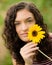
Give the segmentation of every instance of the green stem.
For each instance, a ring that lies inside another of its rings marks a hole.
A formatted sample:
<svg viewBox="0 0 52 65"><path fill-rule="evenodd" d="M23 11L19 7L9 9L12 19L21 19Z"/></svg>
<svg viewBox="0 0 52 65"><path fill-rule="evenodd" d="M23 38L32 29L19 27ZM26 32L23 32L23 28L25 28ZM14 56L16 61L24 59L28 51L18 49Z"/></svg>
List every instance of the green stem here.
<svg viewBox="0 0 52 65"><path fill-rule="evenodd" d="M39 49L38 51L51 61L52 61L52 59L44 53Z"/></svg>

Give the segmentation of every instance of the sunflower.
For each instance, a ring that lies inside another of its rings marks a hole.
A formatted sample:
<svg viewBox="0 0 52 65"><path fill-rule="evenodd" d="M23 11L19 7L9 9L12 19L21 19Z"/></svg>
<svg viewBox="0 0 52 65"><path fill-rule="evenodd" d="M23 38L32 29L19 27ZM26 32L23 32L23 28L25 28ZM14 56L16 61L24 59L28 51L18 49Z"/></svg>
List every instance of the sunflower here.
<svg viewBox="0 0 52 65"><path fill-rule="evenodd" d="M40 43L41 39L45 38L45 34L44 36L45 32L46 31L42 31L42 29L39 25L38 27L38 24L36 24L34 25L29 28L28 35L28 39L31 41L36 43Z"/></svg>

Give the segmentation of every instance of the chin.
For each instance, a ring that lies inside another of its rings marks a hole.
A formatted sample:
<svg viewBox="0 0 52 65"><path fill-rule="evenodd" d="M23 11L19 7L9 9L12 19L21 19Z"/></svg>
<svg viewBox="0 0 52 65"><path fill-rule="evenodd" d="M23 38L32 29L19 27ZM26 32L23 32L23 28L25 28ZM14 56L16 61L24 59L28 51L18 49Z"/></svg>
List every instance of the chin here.
<svg viewBox="0 0 52 65"><path fill-rule="evenodd" d="M28 39L24 39L21 41L28 42L30 41Z"/></svg>

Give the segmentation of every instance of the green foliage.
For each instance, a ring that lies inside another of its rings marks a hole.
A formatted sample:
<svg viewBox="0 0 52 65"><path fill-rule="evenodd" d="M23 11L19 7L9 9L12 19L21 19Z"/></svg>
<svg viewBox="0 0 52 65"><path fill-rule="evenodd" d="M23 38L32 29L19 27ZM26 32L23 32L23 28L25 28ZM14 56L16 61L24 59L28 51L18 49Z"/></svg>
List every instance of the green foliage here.
<svg viewBox="0 0 52 65"><path fill-rule="evenodd" d="M7 54L5 57L6 58L2 58L4 59L0 62L0 65L12 65L12 60L10 55L8 51Z"/></svg>
<svg viewBox="0 0 52 65"><path fill-rule="evenodd" d="M4 24L3 23L3 18L0 14L0 25Z"/></svg>
<svg viewBox="0 0 52 65"><path fill-rule="evenodd" d="M10 55L8 58L7 56L4 60L2 65L12 65L12 60L11 62Z"/></svg>

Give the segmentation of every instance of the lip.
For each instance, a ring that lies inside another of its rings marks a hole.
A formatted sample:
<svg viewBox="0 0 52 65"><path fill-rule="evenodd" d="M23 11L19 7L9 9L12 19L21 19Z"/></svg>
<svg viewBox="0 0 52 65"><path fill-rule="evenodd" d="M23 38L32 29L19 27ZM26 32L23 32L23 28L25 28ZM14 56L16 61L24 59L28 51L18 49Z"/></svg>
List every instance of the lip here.
<svg viewBox="0 0 52 65"><path fill-rule="evenodd" d="M26 35L27 37L28 33L22 33L21 35L25 37Z"/></svg>

